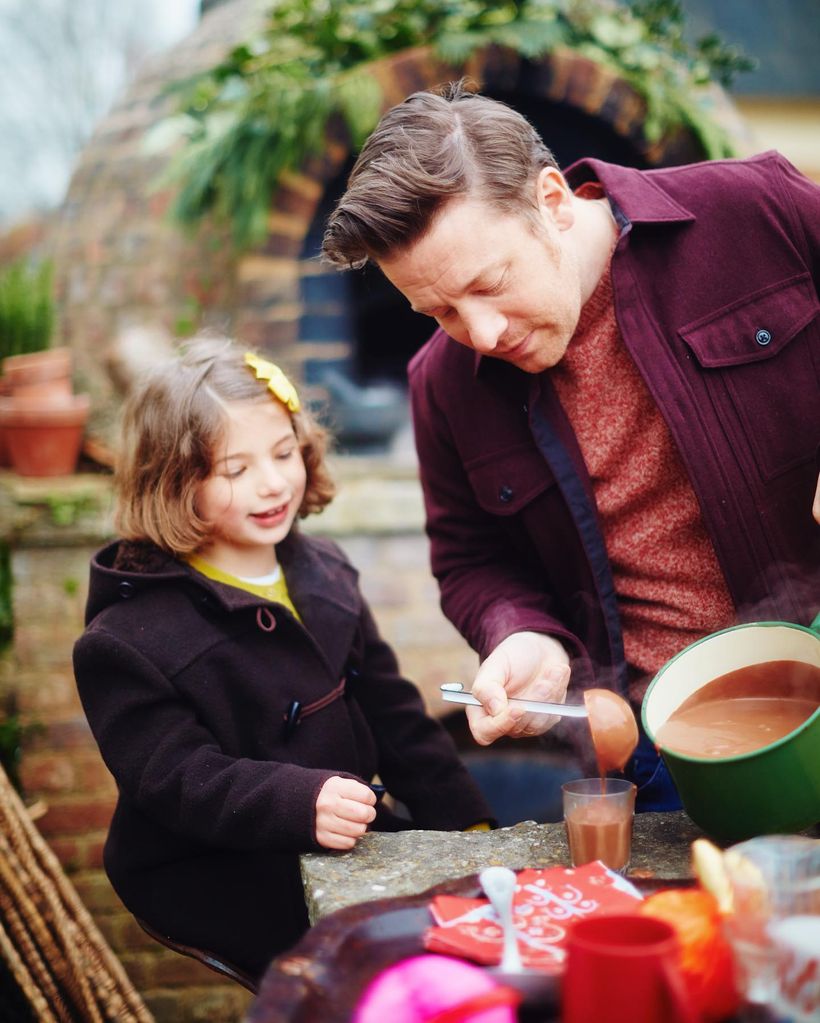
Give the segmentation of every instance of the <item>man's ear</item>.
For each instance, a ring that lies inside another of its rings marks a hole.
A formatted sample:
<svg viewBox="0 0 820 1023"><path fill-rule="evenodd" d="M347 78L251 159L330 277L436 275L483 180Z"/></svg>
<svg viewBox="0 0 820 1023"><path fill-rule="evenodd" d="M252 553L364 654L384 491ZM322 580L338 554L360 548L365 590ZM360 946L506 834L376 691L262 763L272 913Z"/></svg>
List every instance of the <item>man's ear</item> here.
<svg viewBox="0 0 820 1023"><path fill-rule="evenodd" d="M551 223L560 230L566 230L574 225L575 217L575 212L572 200L572 193L562 173L557 167L545 166L540 171L536 180L536 200L539 210L547 223Z"/></svg>

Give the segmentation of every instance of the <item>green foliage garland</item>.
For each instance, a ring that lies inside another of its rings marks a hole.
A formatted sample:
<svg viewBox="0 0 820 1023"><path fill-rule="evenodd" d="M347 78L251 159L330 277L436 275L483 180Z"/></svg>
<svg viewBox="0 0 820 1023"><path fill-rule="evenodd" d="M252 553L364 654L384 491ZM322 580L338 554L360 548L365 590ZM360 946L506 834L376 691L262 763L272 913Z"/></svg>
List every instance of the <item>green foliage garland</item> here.
<svg viewBox="0 0 820 1023"><path fill-rule="evenodd" d="M171 178L181 186L172 214L185 225L194 226L208 214L229 222L237 245L246 247L265 237L268 212L281 175L321 149L328 118L340 114L355 145L359 147L378 121L382 97L377 81L368 73L368 63L409 47L431 44L442 61L458 66L483 47L497 43L533 61L561 45L610 68L632 85L646 102L645 135L650 144L681 125L694 131L709 159L732 154L728 141L697 100L698 88L713 80L727 86L736 72L752 69L754 62L711 35L690 46L683 37L684 18L678 0L637 0L625 6L598 0L280 0L269 12L258 36L234 49L219 65L176 86L181 92L180 112L174 126L187 140L171 170Z"/></svg>

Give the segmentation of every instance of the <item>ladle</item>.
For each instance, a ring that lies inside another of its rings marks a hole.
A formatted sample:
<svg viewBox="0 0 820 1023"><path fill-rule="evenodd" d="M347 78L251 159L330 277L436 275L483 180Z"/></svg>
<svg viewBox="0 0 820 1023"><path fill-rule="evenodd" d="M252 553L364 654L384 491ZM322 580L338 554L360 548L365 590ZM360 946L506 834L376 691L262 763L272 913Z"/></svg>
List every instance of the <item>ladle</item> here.
<svg viewBox="0 0 820 1023"><path fill-rule="evenodd" d="M594 688L584 691L584 704L554 703L510 697L510 701L528 712L580 718L587 717L599 767L602 775L612 770L622 770L637 745L638 735L636 718L629 705L622 697L610 690ZM454 682L441 685L442 698L446 701L466 705L481 706L480 701L469 692L465 692L462 683Z"/></svg>
<svg viewBox="0 0 820 1023"><path fill-rule="evenodd" d="M621 696L609 690L595 688L584 691L584 703L588 713L589 724L599 769L602 776L611 770L622 771L637 745L638 733L636 718L629 705Z"/></svg>
<svg viewBox="0 0 820 1023"><path fill-rule="evenodd" d="M516 875L511 869L501 866L491 866L482 870L479 875L480 882L501 924L503 936L503 948L500 969L502 973L524 973L524 968L517 945L517 932L513 918L513 900L516 884Z"/></svg>
<svg viewBox="0 0 820 1023"><path fill-rule="evenodd" d="M588 716L587 706L576 704L554 703L510 697L510 701L528 712L582 718ZM465 692L462 682L443 683L440 687L443 699L448 702L474 706L482 706L481 702L469 692Z"/></svg>

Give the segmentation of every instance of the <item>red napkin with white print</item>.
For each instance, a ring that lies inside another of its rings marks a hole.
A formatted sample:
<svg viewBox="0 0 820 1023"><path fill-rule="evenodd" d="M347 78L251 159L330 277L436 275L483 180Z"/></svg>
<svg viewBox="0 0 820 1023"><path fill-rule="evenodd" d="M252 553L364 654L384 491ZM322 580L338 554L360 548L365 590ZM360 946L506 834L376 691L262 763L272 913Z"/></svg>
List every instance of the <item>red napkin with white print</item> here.
<svg viewBox="0 0 820 1023"><path fill-rule="evenodd" d="M517 885L513 900L513 914L518 933L518 946L524 966L555 974L562 972L565 956L565 943L568 930L577 919L608 912L631 912L643 897L629 882L599 861L576 868L525 869L517 873ZM461 957L486 966L500 963L502 948L502 930L494 911L486 899L439 895L432 900L430 908L435 924L424 931L423 942L426 950Z"/></svg>

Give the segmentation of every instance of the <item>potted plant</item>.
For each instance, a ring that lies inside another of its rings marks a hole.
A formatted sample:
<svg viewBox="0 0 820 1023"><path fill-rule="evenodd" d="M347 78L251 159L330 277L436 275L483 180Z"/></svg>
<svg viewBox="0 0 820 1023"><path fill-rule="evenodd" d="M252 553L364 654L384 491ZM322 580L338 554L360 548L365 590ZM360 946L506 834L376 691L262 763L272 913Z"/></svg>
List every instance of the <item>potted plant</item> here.
<svg viewBox="0 0 820 1023"><path fill-rule="evenodd" d="M1 464L10 464L20 475L41 476L70 473L75 467L89 410L88 395L73 395L71 376L72 363L70 350L65 347L51 348L55 317L50 263L35 265L18 260L0 271L0 357L2 361L2 388L0 392L0 450L5 449L6 458Z"/></svg>

